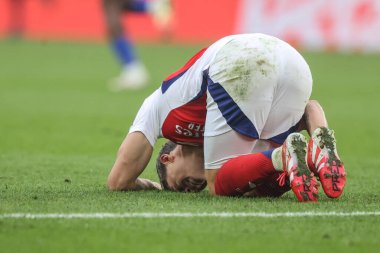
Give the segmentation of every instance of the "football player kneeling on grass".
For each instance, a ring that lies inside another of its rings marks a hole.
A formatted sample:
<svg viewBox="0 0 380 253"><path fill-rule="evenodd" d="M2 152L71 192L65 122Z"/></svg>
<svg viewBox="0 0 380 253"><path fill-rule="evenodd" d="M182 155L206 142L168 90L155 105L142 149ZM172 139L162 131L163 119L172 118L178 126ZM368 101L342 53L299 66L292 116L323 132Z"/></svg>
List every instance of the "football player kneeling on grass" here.
<svg viewBox="0 0 380 253"><path fill-rule="evenodd" d="M329 197L336 198L342 194L345 183L345 170L336 150L336 142L333 132L328 128L324 113L318 102L309 100L312 88L312 77L308 65L300 54L288 44L276 38L262 34L245 34L228 36L219 40L196 54L180 69L167 77L159 88L144 101L125 139L121 145L117 158L108 178L108 185L111 190L161 189L161 185L146 179L138 178L149 162L157 139L163 137L170 140L161 151L157 161L157 169L163 189L196 193L208 185L209 192L214 195L233 196L271 196L276 197L291 189L299 201L316 201L318 197L318 185L316 177L320 180L324 191ZM311 136L309 143L299 131L306 129Z"/></svg>

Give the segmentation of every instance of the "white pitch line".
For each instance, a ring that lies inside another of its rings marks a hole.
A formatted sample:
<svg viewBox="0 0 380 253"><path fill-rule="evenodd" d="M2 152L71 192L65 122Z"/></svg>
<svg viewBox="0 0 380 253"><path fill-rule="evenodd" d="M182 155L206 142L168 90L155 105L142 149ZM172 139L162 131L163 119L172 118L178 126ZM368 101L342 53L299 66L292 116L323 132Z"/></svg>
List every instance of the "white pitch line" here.
<svg viewBox="0 0 380 253"><path fill-rule="evenodd" d="M276 213L254 212L220 212L198 213L155 213L151 212L141 213L7 213L0 214L0 219L107 219L114 218L118 219L137 218L185 218L208 217L226 218L237 217L250 217L265 218L288 217L341 217L364 216L380 216L380 211L367 212L363 211L356 211L354 212L280 212Z"/></svg>

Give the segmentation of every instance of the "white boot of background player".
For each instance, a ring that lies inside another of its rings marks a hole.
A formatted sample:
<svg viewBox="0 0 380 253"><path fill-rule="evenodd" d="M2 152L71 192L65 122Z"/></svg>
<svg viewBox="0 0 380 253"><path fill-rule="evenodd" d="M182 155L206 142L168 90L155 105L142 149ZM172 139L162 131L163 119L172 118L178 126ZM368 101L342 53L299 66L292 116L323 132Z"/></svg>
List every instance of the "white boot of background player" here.
<svg viewBox="0 0 380 253"><path fill-rule="evenodd" d="M144 65L140 62L134 62L125 66L124 67L121 73L118 77L111 81L110 85L110 89L113 91L131 90L135 90L143 88L148 85L149 78L148 73Z"/></svg>

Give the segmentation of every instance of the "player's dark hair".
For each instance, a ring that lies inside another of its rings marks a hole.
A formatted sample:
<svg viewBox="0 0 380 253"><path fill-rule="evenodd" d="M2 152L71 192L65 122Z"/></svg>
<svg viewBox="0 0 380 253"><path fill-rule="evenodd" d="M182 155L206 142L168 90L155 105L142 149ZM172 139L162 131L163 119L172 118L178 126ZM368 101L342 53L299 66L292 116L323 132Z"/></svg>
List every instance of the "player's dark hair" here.
<svg viewBox="0 0 380 253"><path fill-rule="evenodd" d="M161 163L160 158L163 154L169 154L175 148L177 144L171 141L169 141L164 144L159 153L156 162L156 168L157 172L162 188L166 190L170 190L170 189L167 182L167 170L165 164Z"/></svg>

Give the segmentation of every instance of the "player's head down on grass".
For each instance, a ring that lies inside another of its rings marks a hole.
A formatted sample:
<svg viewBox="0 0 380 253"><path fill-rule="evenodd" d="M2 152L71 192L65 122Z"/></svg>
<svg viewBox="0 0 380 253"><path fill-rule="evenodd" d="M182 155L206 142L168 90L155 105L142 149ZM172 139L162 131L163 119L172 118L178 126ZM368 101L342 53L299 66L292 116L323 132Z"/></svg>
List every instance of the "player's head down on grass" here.
<svg viewBox="0 0 380 253"><path fill-rule="evenodd" d="M206 187L207 183L204 176L203 169L203 154L200 152L198 159L195 159L196 162L190 157L186 155L186 147L177 144L171 141L165 143L160 151L156 161L156 166L157 172L162 188L166 190L184 192L200 192Z"/></svg>

